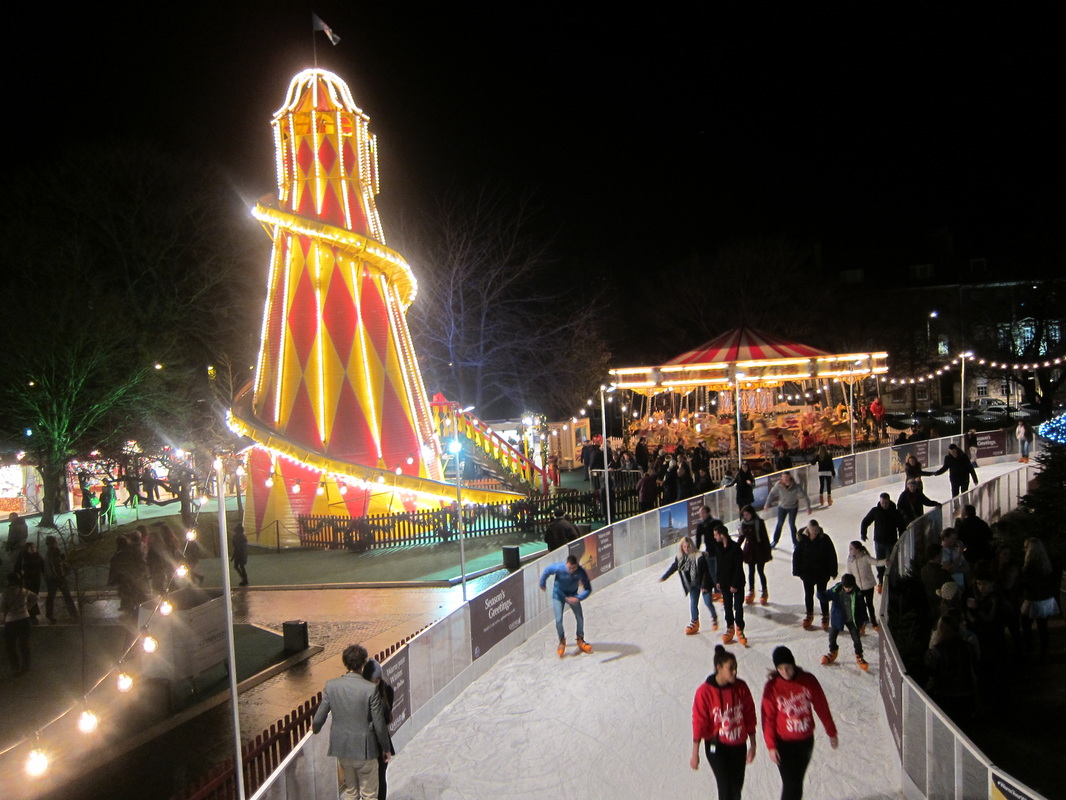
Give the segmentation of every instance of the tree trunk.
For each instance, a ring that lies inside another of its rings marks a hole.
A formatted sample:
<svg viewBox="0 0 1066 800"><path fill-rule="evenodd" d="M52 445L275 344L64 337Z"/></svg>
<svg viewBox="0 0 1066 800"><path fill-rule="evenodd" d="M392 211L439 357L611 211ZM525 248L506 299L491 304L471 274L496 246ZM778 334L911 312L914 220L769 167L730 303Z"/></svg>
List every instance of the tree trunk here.
<svg viewBox="0 0 1066 800"><path fill-rule="evenodd" d="M55 516L60 510L60 504L62 500L61 491L65 485L66 462L43 459L37 468L43 483L42 515L39 523L39 527L55 527Z"/></svg>

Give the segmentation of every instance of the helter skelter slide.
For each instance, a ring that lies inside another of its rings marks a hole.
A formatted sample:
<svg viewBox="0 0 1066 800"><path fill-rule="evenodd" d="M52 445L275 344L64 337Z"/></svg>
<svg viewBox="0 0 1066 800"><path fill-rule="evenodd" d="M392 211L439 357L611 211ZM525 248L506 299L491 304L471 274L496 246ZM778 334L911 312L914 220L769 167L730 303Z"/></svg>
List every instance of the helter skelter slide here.
<svg viewBox="0 0 1066 800"><path fill-rule="evenodd" d="M248 458L248 490L244 524L250 535L278 522L283 542L296 543L296 515L320 514L354 518L370 514L445 507L455 500L455 486L444 478L441 445L404 315L416 296L416 278L401 255L387 247L375 203L378 186L376 139L344 80L326 70L308 69L293 77L284 103L272 120L276 150L278 194L276 202L259 202L252 211L273 240L259 356L252 383L236 398L230 417L231 428L255 441ZM521 497L518 493L471 489L463 489L464 501L493 502Z"/></svg>

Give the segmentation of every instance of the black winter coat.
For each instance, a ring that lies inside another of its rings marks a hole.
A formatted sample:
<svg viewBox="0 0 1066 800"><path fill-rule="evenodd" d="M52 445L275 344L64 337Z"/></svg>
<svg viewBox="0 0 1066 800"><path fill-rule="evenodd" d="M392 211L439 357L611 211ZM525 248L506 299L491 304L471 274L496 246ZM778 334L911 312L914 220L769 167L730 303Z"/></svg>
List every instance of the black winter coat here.
<svg viewBox="0 0 1066 800"><path fill-rule="evenodd" d="M733 587L742 592L745 586L744 565L741 547L730 539L726 547L719 549L718 558L718 586L725 590Z"/></svg>
<svg viewBox="0 0 1066 800"><path fill-rule="evenodd" d="M838 575L838 559L835 547L831 538L823 532L813 540L805 535L799 536L793 557L793 575L809 582L821 584L827 582Z"/></svg>
<svg viewBox="0 0 1066 800"><path fill-rule="evenodd" d="M889 500L889 508L885 509L879 503L872 508L863 519L861 525L861 539L867 542L869 525L873 524L874 528L873 537L875 542L881 543L890 546L894 545L907 525L897 506Z"/></svg>

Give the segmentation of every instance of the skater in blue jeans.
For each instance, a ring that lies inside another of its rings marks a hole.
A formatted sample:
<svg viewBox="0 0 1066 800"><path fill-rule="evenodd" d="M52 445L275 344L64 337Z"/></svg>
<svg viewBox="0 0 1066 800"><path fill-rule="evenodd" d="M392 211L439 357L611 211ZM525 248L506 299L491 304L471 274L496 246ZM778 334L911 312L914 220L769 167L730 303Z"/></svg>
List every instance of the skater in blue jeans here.
<svg viewBox="0 0 1066 800"><path fill-rule="evenodd" d="M577 627L576 636L579 651L585 653L591 653L593 648L584 641L583 614L581 602L591 594L592 588L587 572L579 566L576 557L571 555L562 563L553 564L546 568L542 574L539 584L542 591L546 591L546 584L548 577L554 575L555 579L552 595L559 644L557 651L561 659L565 654L566 640L563 625L563 611L568 605L574 613ZM584 591L579 590L583 585Z"/></svg>
<svg viewBox="0 0 1066 800"><path fill-rule="evenodd" d="M699 610L698 604L701 595L711 617L713 629L718 630L718 619L712 598L717 582L717 558L698 550L690 537L686 536L679 541L677 556L668 569L660 579L662 583L676 572L679 576L685 593L689 599L691 621L685 630L687 635L697 635L700 629Z"/></svg>

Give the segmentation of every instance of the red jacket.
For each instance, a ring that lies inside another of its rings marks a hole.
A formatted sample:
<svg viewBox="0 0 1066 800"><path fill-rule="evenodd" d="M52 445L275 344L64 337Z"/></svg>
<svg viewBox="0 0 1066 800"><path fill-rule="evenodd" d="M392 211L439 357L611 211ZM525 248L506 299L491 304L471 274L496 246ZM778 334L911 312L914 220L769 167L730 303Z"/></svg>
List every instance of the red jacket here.
<svg viewBox="0 0 1066 800"><path fill-rule="evenodd" d="M762 720L765 742L768 749L777 749L776 741L799 741L814 737L814 723L813 712L817 712L828 735L832 738L838 735L824 692L814 675L797 668L794 679L786 680L775 673L767 682L762 695Z"/></svg>
<svg viewBox="0 0 1066 800"><path fill-rule="evenodd" d="M743 680L737 679L734 684L719 688L711 675L696 691L693 707L693 741L705 740L728 745L742 745L748 736L754 735L757 721L754 703L750 690Z"/></svg>

